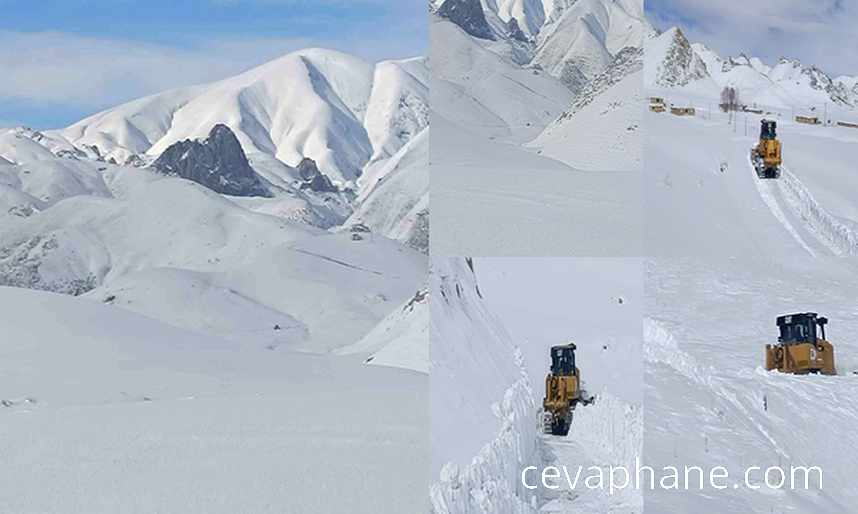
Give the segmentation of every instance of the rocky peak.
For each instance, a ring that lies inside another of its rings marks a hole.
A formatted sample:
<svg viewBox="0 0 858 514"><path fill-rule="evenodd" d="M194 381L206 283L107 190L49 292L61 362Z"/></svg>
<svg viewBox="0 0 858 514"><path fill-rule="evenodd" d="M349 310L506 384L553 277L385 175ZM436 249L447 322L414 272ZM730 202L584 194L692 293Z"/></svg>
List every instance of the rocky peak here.
<svg viewBox="0 0 858 514"><path fill-rule="evenodd" d="M270 192L250 165L238 139L229 127L218 123L211 130L204 141L190 140L179 141L168 147L152 165L156 169L165 174L177 176L196 182L218 193L236 196L271 196Z"/></svg>
<svg viewBox="0 0 858 514"><path fill-rule="evenodd" d="M675 28L661 36L671 38L663 61L658 66L656 81L656 86L667 87L679 87L684 86L692 82L709 76L706 65L695 51L681 30Z"/></svg>
<svg viewBox="0 0 858 514"><path fill-rule="evenodd" d="M318 168L316 162L312 159L304 157L297 167L298 173L303 182L300 187L303 189L309 189L316 192L338 192L338 188L331 182L330 178L323 174Z"/></svg>
<svg viewBox="0 0 858 514"><path fill-rule="evenodd" d="M507 24L507 29L509 33L509 37L516 40L527 43L529 39L525 33L521 29L518 22L515 18L510 18Z"/></svg>
<svg viewBox="0 0 858 514"><path fill-rule="evenodd" d="M610 88L631 74L639 71L643 68L644 52L642 48L632 47L626 47L617 53L606 70L587 83L580 91L574 100L570 108L559 117L558 123L569 118L589 104Z"/></svg>
<svg viewBox="0 0 858 514"><path fill-rule="evenodd" d="M438 16L445 18L459 26L470 35L477 38L489 40L495 40L496 38L487 20L480 0L446 0L437 10Z"/></svg>

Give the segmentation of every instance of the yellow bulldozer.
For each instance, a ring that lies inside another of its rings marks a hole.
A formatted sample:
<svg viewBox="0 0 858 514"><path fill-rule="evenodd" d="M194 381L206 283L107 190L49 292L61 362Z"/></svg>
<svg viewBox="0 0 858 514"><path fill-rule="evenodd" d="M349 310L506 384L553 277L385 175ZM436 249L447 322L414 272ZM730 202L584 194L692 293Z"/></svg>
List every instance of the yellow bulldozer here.
<svg viewBox="0 0 858 514"><path fill-rule="evenodd" d="M825 326L828 322L827 318L819 316L815 313L800 313L777 317L777 322L780 332L778 344L766 344L766 370L777 370L784 373L799 374L820 373L824 375L836 375L833 346L826 340L825 331ZM821 334L816 333L819 326Z"/></svg>
<svg viewBox="0 0 858 514"><path fill-rule="evenodd" d="M761 121L761 129L759 141L757 145L751 149L751 161L759 177L767 179L780 178L780 169L782 162L782 153L781 144L777 137L777 125L775 121L765 119Z"/></svg>
<svg viewBox="0 0 858 514"><path fill-rule="evenodd" d="M591 397L587 397L582 388L580 371L576 365L575 352L577 348L574 343L551 347L551 367L545 382L545 396L543 402L543 424L544 432L554 435L567 435L572 421L573 411L578 404L588 405L595 400Z"/></svg>

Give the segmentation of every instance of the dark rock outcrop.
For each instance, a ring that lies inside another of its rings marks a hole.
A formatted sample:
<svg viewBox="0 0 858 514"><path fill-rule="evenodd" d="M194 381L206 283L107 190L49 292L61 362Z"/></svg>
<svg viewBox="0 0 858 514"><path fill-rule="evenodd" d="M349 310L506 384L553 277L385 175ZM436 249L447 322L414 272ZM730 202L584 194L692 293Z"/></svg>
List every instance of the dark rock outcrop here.
<svg viewBox="0 0 858 514"><path fill-rule="evenodd" d="M446 0L437 11L438 16L445 18L449 20L457 25L470 35L477 38L489 40L495 40L496 38L491 28L486 19L480 0Z"/></svg>
<svg viewBox="0 0 858 514"><path fill-rule="evenodd" d="M207 138L202 141L186 140L175 143L165 150L152 166L160 172L194 181L218 193L236 196L273 196L249 164L245 154L235 134L225 125L217 124L211 130Z"/></svg>
<svg viewBox="0 0 858 514"><path fill-rule="evenodd" d="M304 181L301 185L301 189L309 189L316 192L339 192L338 188L332 183L330 179L319 170L315 161L309 158L303 158L297 168L300 178Z"/></svg>
<svg viewBox="0 0 858 514"><path fill-rule="evenodd" d="M509 37L516 40L523 42L527 42L530 40L527 36L521 29L516 19L511 17L507 24L507 28L509 32Z"/></svg>

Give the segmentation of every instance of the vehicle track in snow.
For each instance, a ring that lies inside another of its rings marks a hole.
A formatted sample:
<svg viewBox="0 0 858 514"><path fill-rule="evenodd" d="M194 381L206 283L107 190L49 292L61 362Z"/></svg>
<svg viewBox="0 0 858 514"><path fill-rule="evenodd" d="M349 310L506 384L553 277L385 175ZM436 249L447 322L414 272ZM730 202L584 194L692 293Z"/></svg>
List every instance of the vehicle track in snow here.
<svg viewBox="0 0 858 514"><path fill-rule="evenodd" d="M772 214L796 242L813 257L817 256L815 251L807 244L789 220L777 200L774 190L776 186L772 183L775 179L760 179L749 159L748 163L753 174L753 180L760 197L766 205Z"/></svg>
<svg viewBox="0 0 858 514"><path fill-rule="evenodd" d="M858 254L858 233L839 221L818 203L807 187L787 168L783 167L781 177L778 181L778 186L790 210L806 224L808 230L824 245L837 256Z"/></svg>

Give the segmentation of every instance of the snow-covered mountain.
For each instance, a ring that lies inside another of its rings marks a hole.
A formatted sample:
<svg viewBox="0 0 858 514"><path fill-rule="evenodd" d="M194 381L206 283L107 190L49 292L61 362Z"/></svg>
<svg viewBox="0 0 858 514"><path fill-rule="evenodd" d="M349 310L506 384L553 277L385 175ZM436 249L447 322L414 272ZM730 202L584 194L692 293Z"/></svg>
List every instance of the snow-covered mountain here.
<svg viewBox="0 0 858 514"><path fill-rule="evenodd" d="M618 53L628 47L640 48L644 37L653 30L643 13L643 2L636 0L605 1L601 0L580 0L571 3L565 8L557 7L538 34L534 63L558 77L574 91L579 91L587 82L606 70Z"/></svg>
<svg viewBox="0 0 858 514"><path fill-rule="evenodd" d="M590 80L605 70L619 51L626 47L640 47L642 39L653 30L643 13L643 3L639 0L577 0L445 0L436 11L438 15L458 25L488 48L519 63L543 70L561 81L575 93Z"/></svg>
<svg viewBox="0 0 858 514"><path fill-rule="evenodd" d="M657 36L647 39L645 46L645 84L649 87L681 87L700 81L712 80L706 64L694 49L681 30L677 28L673 28Z"/></svg>
<svg viewBox="0 0 858 514"><path fill-rule="evenodd" d="M305 157L313 158L323 173L343 182L356 180L368 162L390 156L428 124L428 68L424 59L382 62L374 65L352 56L331 50L309 49L292 53L236 76L213 83L170 91L134 101L92 116L56 133L77 147L95 150L106 160L112 159L121 164L133 156L156 157L172 144L182 140L204 138L215 124L223 124L232 129L257 170L288 178L287 166L295 167ZM283 164L278 167L271 163L272 158Z"/></svg>
<svg viewBox="0 0 858 514"><path fill-rule="evenodd" d="M817 108L823 104L830 103L846 108L858 108L858 79L849 76L833 78L816 66L803 64L799 60L783 58L773 65L764 64L759 58L742 55L724 58L711 49L700 43L691 44L679 28L672 28L657 36L649 39L646 46L646 85L650 88L682 89L689 93L716 98L722 88L729 86L737 88L742 102L748 105L756 105L777 108Z"/></svg>
<svg viewBox="0 0 858 514"><path fill-rule="evenodd" d="M294 53L240 75L211 84L162 93L97 114L66 129L41 132L23 128L0 130L0 284L92 297L186 328L229 338L263 319L283 319L276 325L291 327L290 341L321 351L355 342L424 283L425 259L411 248L428 251L428 72L425 59L381 62L375 66L338 52L314 49ZM353 212L349 227L361 227L360 233L339 228ZM356 323L349 329L334 320L342 315ZM344 279L348 286L335 284L339 273L356 276ZM281 292L301 289L301 298ZM328 306L319 318L318 301ZM259 284L271 284L270 295ZM358 190L341 189L347 183Z"/></svg>
<svg viewBox="0 0 858 514"><path fill-rule="evenodd" d="M638 120L644 107L639 65L643 35L652 30L642 14L641 1L583 0L576 2L525 1L481 1L482 14L493 33L491 40L471 35L452 18L430 14L433 125L443 128L432 137L433 189L433 246L443 254L538 255L562 253L635 254L639 240L619 235L639 232L640 191L638 177L617 176L639 172L642 151ZM510 20L520 27L540 27L533 35L522 38L510 34ZM569 39L566 24L577 23L588 29ZM580 221L572 226L558 221L569 218ZM595 47L580 43L579 39L592 41Z"/></svg>
<svg viewBox="0 0 858 514"><path fill-rule="evenodd" d="M402 242L411 247L427 253L429 249L429 131L428 128L410 141L390 158L368 168L367 172L359 180L361 192L356 201L357 207L355 211L345 223L344 227L352 229L355 225L365 225L373 231Z"/></svg>
<svg viewBox="0 0 858 514"><path fill-rule="evenodd" d="M524 68L509 58L497 53L453 23L442 18L435 18L430 26L432 67L432 112L464 126L471 126L487 137L527 138L554 119L571 100L571 92L556 79L543 72Z"/></svg>
<svg viewBox="0 0 858 514"><path fill-rule="evenodd" d="M410 171L395 173L400 197L377 222L372 215L362 217L370 229L428 252L428 241L419 234L426 229L428 169L417 135L428 141L429 72L426 58L369 63L342 53L319 48L295 52L239 75L213 83L165 92L124 104L89 117L65 129L40 132L24 128L0 130L0 148L4 214L14 210L19 216L77 194L114 195L103 182L106 175L134 176L119 169L153 167L163 173L194 180L251 210L327 229L344 223L353 212L377 211L382 191L375 192L382 175L404 167ZM40 173L29 174L33 162L38 161ZM217 138L210 137L215 127L221 127ZM369 205L360 204L372 195ZM365 173L375 178L360 179ZM136 177L149 176L141 171Z"/></svg>
<svg viewBox="0 0 858 514"><path fill-rule="evenodd" d="M643 52L641 48L627 47L616 55L609 67L587 84L572 101L572 105L529 144L544 154L569 163L577 168L591 170L641 170L643 165L643 149L642 122L644 103L642 83Z"/></svg>

